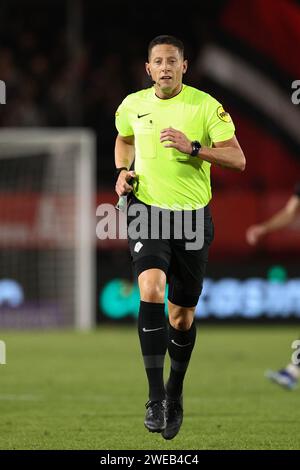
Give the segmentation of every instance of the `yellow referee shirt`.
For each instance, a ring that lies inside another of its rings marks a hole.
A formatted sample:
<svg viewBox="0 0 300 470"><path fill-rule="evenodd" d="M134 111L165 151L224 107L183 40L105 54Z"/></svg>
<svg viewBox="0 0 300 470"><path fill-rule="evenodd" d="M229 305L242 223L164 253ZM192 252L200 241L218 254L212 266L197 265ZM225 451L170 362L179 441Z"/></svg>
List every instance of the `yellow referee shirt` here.
<svg viewBox="0 0 300 470"><path fill-rule="evenodd" d="M121 136L135 136L135 171L138 177L138 184L135 184L134 193L138 199L147 204L163 208L174 209L186 208L197 209L206 206L211 199L210 164L199 157L193 157L182 153L176 149L163 147L166 142L160 144L160 133L162 129L171 127L182 132L191 140L197 140L204 146L211 147L213 142L218 142L233 138L235 128L229 114L225 112L222 106L218 101L208 94L192 87L183 84L181 92L173 98L167 99L158 98L153 87L128 95L121 104L116 113L116 127Z"/></svg>

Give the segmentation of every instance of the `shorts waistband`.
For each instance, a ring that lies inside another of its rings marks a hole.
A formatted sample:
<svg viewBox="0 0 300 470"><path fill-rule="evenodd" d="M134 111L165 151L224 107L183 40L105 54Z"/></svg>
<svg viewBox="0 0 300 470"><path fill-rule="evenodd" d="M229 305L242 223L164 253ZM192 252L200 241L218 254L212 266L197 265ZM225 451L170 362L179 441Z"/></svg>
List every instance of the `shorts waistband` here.
<svg viewBox="0 0 300 470"><path fill-rule="evenodd" d="M143 204L145 206L149 209L152 207L154 207L159 210L159 209L163 210L164 209L157 206L153 206L146 203L145 203L137 198L133 193L130 198L130 204L135 203ZM211 215L210 210L210 204L207 204L207 205L201 208L191 210L191 212L195 213L198 211L203 209L204 211L204 216L206 217ZM169 210L172 212L177 212L175 211Z"/></svg>

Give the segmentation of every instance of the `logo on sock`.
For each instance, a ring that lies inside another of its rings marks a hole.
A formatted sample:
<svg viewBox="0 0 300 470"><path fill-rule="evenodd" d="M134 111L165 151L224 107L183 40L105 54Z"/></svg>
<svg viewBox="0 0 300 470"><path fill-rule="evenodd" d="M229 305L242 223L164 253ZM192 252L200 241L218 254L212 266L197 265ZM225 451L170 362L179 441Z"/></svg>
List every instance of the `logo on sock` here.
<svg viewBox="0 0 300 470"><path fill-rule="evenodd" d="M139 253L139 252L143 246L144 245L140 242L138 242L135 244L134 251L138 253Z"/></svg>
<svg viewBox="0 0 300 470"><path fill-rule="evenodd" d="M172 343L179 347L186 347L190 345L192 344L190 343L184 344L184 345L176 343L174 340L171 340Z"/></svg>
<svg viewBox="0 0 300 470"><path fill-rule="evenodd" d="M143 332L150 332L157 331L165 328L163 327L158 327L160 328L150 329L143 328Z"/></svg>

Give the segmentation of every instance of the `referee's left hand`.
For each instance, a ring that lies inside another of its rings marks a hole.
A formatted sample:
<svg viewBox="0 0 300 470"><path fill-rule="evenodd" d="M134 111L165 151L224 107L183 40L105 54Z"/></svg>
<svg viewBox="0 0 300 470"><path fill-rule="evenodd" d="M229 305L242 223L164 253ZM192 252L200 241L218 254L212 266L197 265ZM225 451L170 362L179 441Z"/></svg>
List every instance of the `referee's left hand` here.
<svg viewBox="0 0 300 470"><path fill-rule="evenodd" d="M192 150L192 146L191 142L181 131L174 129L171 127L161 130L160 138L160 142L162 143L166 141L169 141L169 143L164 145L164 147L169 148L175 148L181 152L185 154L190 154Z"/></svg>

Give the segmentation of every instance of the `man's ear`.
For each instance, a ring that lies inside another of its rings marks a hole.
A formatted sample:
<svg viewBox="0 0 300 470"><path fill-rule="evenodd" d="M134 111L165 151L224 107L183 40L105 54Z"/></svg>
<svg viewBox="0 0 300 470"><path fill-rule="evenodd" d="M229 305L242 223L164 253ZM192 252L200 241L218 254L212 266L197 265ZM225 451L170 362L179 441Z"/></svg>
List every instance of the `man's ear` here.
<svg viewBox="0 0 300 470"><path fill-rule="evenodd" d="M185 74L187 70L188 66L188 62L186 58L183 62L183 74Z"/></svg>
<svg viewBox="0 0 300 470"><path fill-rule="evenodd" d="M152 77L151 76L150 66L149 63L145 63L145 68L148 75L148 76Z"/></svg>

